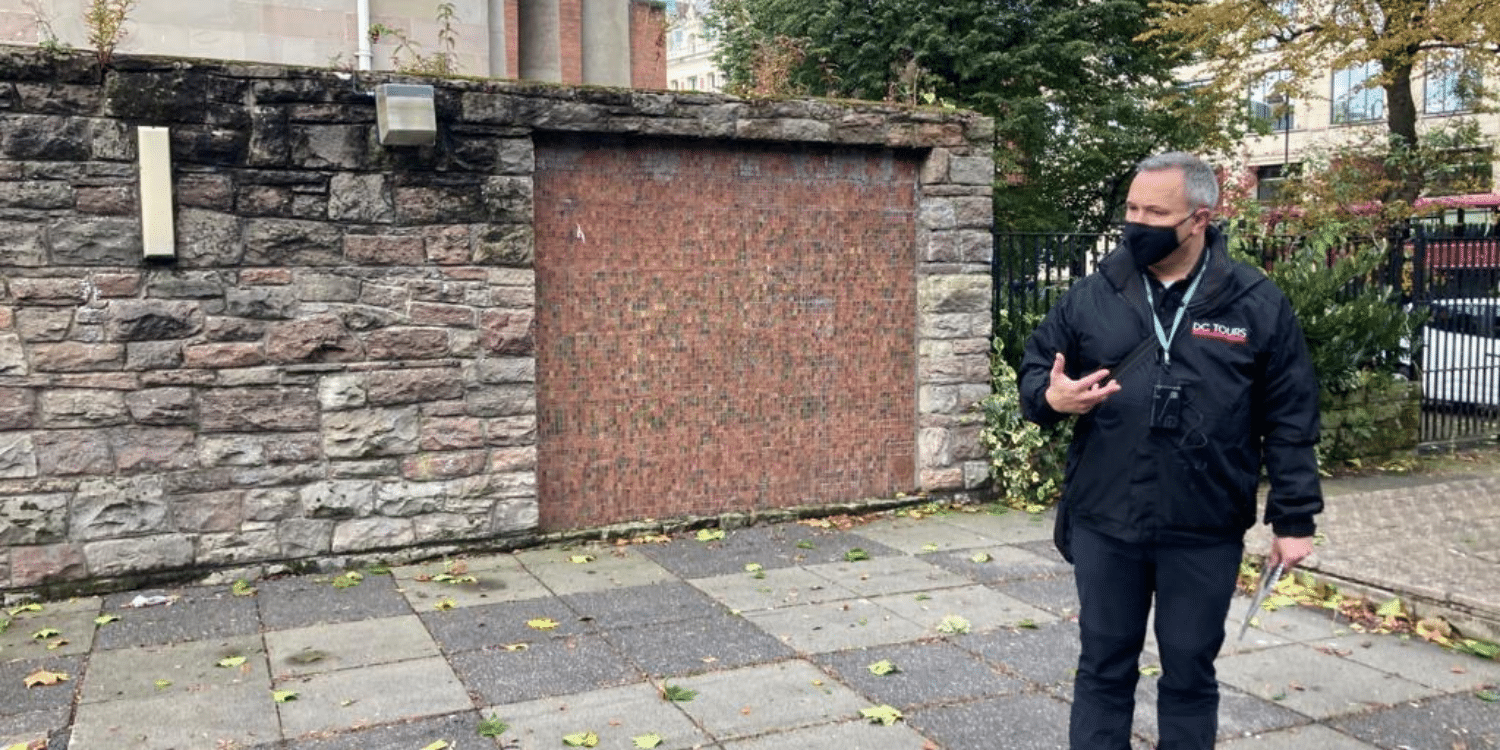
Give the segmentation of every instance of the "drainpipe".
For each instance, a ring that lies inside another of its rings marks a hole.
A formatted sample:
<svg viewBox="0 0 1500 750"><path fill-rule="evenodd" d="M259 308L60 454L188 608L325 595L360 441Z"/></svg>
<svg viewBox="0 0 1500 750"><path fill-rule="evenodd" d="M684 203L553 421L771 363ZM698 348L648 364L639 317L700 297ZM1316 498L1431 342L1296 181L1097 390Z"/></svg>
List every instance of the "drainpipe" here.
<svg viewBox="0 0 1500 750"><path fill-rule="evenodd" d="M371 42L369 33L370 25L370 0L356 0L357 8L357 33L358 41L357 68L361 71L368 71L372 69L372 57Z"/></svg>

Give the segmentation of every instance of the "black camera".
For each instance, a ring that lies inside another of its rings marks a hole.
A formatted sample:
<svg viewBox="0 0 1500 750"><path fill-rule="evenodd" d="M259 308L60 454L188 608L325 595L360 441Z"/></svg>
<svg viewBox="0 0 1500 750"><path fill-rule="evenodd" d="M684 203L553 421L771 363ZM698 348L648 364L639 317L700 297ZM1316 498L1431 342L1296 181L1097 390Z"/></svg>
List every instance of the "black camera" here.
<svg viewBox="0 0 1500 750"><path fill-rule="evenodd" d="M1183 398L1181 386L1158 384L1154 386L1151 415L1151 429L1162 431L1176 431L1181 427Z"/></svg>

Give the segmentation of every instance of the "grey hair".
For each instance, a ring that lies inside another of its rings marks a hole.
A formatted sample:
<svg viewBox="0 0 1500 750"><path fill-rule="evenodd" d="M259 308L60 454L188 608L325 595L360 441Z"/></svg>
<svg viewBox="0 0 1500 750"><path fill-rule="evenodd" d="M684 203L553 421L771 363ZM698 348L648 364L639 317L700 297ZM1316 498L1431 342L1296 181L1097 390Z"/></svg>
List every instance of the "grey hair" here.
<svg viewBox="0 0 1500 750"><path fill-rule="evenodd" d="M1145 158L1137 166L1137 172L1154 172L1175 169L1181 170L1184 176L1184 193L1190 209L1195 211L1204 208L1214 211L1218 206L1220 191L1217 175L1212 167L1196 156L1185 152L1169 152Z"/></svg>

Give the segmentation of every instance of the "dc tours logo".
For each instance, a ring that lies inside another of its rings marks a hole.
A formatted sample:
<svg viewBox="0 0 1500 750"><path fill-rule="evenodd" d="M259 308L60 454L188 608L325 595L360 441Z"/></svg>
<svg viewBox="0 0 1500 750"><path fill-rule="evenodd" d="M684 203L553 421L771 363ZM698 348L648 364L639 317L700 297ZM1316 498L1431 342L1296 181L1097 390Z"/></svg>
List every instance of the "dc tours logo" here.
<svg viewBox="0 0 1500 750"><path fill-rule="evenodd" d="M1216 340L1234 344L1246 344L1248 336L1248 327L1233 327L1211 322L1194 322L1191 334L1196 337Z"/></svg>

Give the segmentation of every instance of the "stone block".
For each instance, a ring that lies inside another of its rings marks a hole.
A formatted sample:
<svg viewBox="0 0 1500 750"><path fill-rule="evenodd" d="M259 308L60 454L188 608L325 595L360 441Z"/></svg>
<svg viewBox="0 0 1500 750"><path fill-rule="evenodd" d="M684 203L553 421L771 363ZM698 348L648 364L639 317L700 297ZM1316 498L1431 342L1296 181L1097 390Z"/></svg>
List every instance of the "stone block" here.
<svg viewBox="0 0 1500 750"><path fill-rule="evenodd" d="M218 566L274 559L280 553L281 545L275 530L258 530L254 531L238 531L231 533L211 533L198 536L195 564L205 566Z"/></svg>
<svg viewBox="0 0 1500 750"><path fill-rule="evenodd" d="M184 207L179 213L177 221L177 246L178 266L185 268L206 267L229 268L241 265L246 254L245 220L226 212Z"/></svg>
<svg viewBox="0 0 1500 750"><path fill-rule="evenodd" d="M101 344L66 341L61 343L37 344L32 347L31 364L36 372L82 372L123 369L125 362L125 350L122 344Z"/></svg>
<svg viewBox="0 0 1500 750"><path fill-rule="evenodd" d="M445 451L443 452L425 452L405 457L402 461L401 474L403 478L415 481L428 481L476 475L486 470L489 460L489 454L483 451Z"/></svg>
<svg viewBox="0 0 1500 750"><path fill-rule="evenodd" d="M534 357L486 357L473 363L469 371L472 382L483 384L524 384L536 382L536 361Z"/></svg>
<svg viewBox="0 0 1500 750"><path fill-rule="evenodd" d="M372 371L366 377L366 393L369 403L374 406L386 406L462 398L464 391L464 382L461 372L455 368L412 368L414 369Z"/></svg>
<svg viewBox="0 0 1500 750"><path fill-rule="evenodd" d="M395 518L363 518L339 522L334 528L332 542L332 552L338 553L403 547L413 544L416 540L414 526L410 520Z"/></svg>
<svg viewBox="0 0 1500 750"><path fill-rule="evenodd" d="M0 333L0 375L21 376L28 375L30 370L20 338L16 334L6 333Z"/></svg>
<svg viewBox="0 0 1500 750"><path fill-rule="evenodd" d="M530 385L497 385L473 389L465 396L468 415L483 417L503 417L531 415L536 413L536 388Z"/></svg>
<svg viewBox="0 0 1500 750"><path fill-rule="evenodd" d="M329 220L363 224L388 224L394 221L395 211L391 189L384 174L360 174L338 173L330 178L328 212Z"/></svg>
<svg viewBox="0 0 1500 750"><path fill-rule="evenodd" d="M366 337L367 357L372 360L432 359L446 357L449 353L449 339L446 330L435 328L393 327L370 332Z"/></svg>
<svg viewBox="0 0 1500 750"><path fill-rule="evenodd" d="M33 436L39 473L43 476L52 477L86 475L108 475L113 473L115 464L107 435L103 430L40 431Z"/></svg>
<svg viewBox="0 0 1500 750"><path fill-rule="evenodd" d="M0 433L0 479L36 478L38 472L38 459L31 435L26 433Z"/></svg>
<svg viewBox="0 0 1500 750"><path fill-rule="evenodd" d="M417 409L413 407L405 408L369 409L333 412L324 415L322 422L325 455L331 458L364 458L378 456L406 455L415 452L418 435Z"/></svg>
<svg viewBox="0 0 1500 750"><path fill-rule="evenodd" d="M331 551L332 537L335 521L292 518L278 524L276 531L281 557L289 559L326 555Z"/></svg>
<svg viewBox="0 0 1500 750"><path fill-rule="evenodd" d="M535 444L537 440L537 420L534 414L500 417L486 420L486 436L487 444L493 446L510 446Z"/></svg>
<svg viewBox="0 0 1500 750"><path fill-rule="evenodd" d="M190 368L215 369L225 369L254 367L265 363L267 359L259 343L245 343L223 342L186 345L181 349L183 365Z"/></svg>
<svg viewBox="0 0 1500 750"><path fill-rule="evenodd" d="M7 238L8 265L20 267L42 267L48 264L47 248L44 238L44 228L40 223L24 222L0 221L0 235Z"/></svg>
<svg viewBox="0 0 1500 750"><path fill-rule="evenodd" d="M411 305L409 311L411 322L418 326L433 326L471 328L476 326L476 312L472 306L416 302Z"/></svg>
<svg viewBox="0 0 1500 750"><path fill-rule="evenodd" d="M75 208L76 204L81 203L83 189L76 190L66 182L51 180L34 180L21 182L0 182L0 208L50 210ZM81 211L83 206L77 206Z"/></svg>
<svg viewBox="0 0 1500 750"><path fill-rule="evenodd" d="M529 310L490 310L483 313L480 321L481 341L486 352L493 355L533 355L535 350L535 315L533 311Z"/></svg>
<svg viewBox="0 0 1500 750"><path fill-rule="evenodd" d="M920 469L918 479L921 489L928 491L958 490L964 488L964 469L960 467L937 467Z"/></svg>
<svg viewBox="0 0 1500 750"><path fill-rule="evenodd" d="M204 432L305 431L319 429L317 397L312 389L297 387L245 387L241 388L216 388L203 391L200 395L200 422Z"/></svg>
<svg viewBox="0 0 1500 750"><path fill-rule="evenodd" d="M497 473L507 473L528 470L535 470L537 466L537 450L536 445L497 448L489 453L490 460L488 470Z"/></svg>
<svg viewBox="0 0 1500 750"><path fill-rule="evenodd" d="M539 527L539 506L534 496L505 499L495 503L491 511L490 531L495 534L517 534L533 532Z"/></svg>
<svg viewBox="0 0 1500 750"><path fill-rule="evenodd" d="M283 287L263 287L236 288L225 290L225 312L231 316L259 320L286 320L296 317L298 300L294 289Z"/></svg>
<svg viewBox="0 0 1500 750"><path fill-rule="evenodd" d="M347 518L368 516L373 512L377 485L375 481L355 480L329 480L310 484L299 489L299 497L302 515L309 518Z"/></svg>
<svg viewBox="0 0 1500 750"><path fill-rule="evenodd" d="M55 220L48 226L48 237L51 248L51 261L58 265L89 266L96 265L129 266L138 263L142 256L142 243L138 219L76 215Z"/></svg>
<svg viewBox="0 0 1500 750"><path fill-rule="evenodd" d="M484 218L489 221L502 224L530 224L533 218L534 197L533 178L529 176L496 176L486 179L483 189Z"/></svg>
<svg viewBox="0 0 1500 750"><path fill-rule="evenodd" d="M951 162L949 172L949 181L956 184L967 185L992 185L995 179L995 167L993 158L986 156L975 156L971 157L954 157Z"/></svg>
<svg viewBox="0 0 1500 750"><path fill-rule="evenodd" d="M924 469L950 467L954 461L953 453L952 434L948 429L940 428L925 428L918 431L918 465Z"/></svg>
<svg viewBox="0 0 1500 750"><path fill-rule="evenodd" d="M355 171L367 168L370 157L369 126L361 124L316 124L292 123L290 127L291 163L310 169L327 169L343 171Z"/></svg>
<svg viewBox="0 0 1500 750"><path fill-rule="evenodd" d="M417 516L412 519L415 536L418 542L426 542L469 539L488 534L490 523L487 514L466 515L447 513L436 513Z"/></svg>
<svg viewBox="0 0 1500 750"><path fill-rule="evenodd" d="M168 471L197 468L196 434L192 430L155 427L126 427L111 431L109 439L114 456L116 469L122 473L150 471Z"/></svg>
<svg viewBox="0 0 1500 750"><path fill-rule="evenodd" d="M146 388L145 389L127 393L125 397L127 410L134 421L144 425L162 426L191 424L194 420L194 395L192 389L181 387Z"/></svg>
<svg viewBox="0 0 1500 750"><path fill-rule="evenodd" d="M36 403L35 392L28 388L0 387L0 430L12 430L25 429L34 425L36 420Z"/></svg>
<svg viewBox="0 0 1500 750"><path fill-rule="evenodd" d="M928 185L936 183L945 183L949 181L949 172L952 159L951 150L939 148L930 150L922 166L919 179L922 185Z"/></svg>
<svg viewBox="0 0 1500 750"><path fill-rule="evenodd" d="M153 341L188 338L202 332L204 316L200 305L189 301L151 300L114 300L108 303L106 328L111 341Z"/></svg>
<svg viewBox="0 0 1500 750"><path fill-rule="evenodd" d="M921 277L918 282L917 301L919 313L926 314L979 313L989 315L994 286L993 281L988 275L970 274L953 274L949 275L932 275Z"/></svg>
<svg viewBox="0 0 1500 750"><path fill-rule="evenodd" d="M10 294L15 302L27 305L54 306L73 306L85 303L88 299L88 291L85 283L82 279L70 278L10 278L9 282Z"/></svg>
<svg viewBox="0 0 1500 750"><path fill-rule="evenodd" d="M50 389L40 393L41 426L47 428L92 428L122 424L128 421L128 412L125 406L124 393L117 391L90 389Z"/></svg>
<svg viewBox="0 0 1500 750"><path fill-rule="evenodd" d="M61 543L48 545L15 547L10 550L10 561L11 585L21 589L45 583L76 580L87 577L89 571L82 546L71 543Z"/></svg>
<svg viewBox="0 0 1500 750"><path fill-rule="evenodd" d="M74 322L74 308L23 308L16 313L16 331L22 340L28 342L58 342L67 339Z"/></svg>
<svg viewBox="0 0 1500 750"><path fill-rule="evenodd" d="M239 530L245 519L245 491L221 491L223 492L198 493L176 497L172 500L171 507L175 529L184 532L231 532Z"/></svg>
<svg viewBox="0 0 1500 750"><path fill-rule="evenodd" d="M124 537L167 530L169 522L168 505L165 497L162 479L158 476L145 476L127 479L88 479L81 482L72 502L69 538L75 540L89 540Z"/></svg>
<svg viewBox="0 0 1500 750"><path fill-rule="evenodd" d="M535 252L535 231L529 222L485 226L476 237L473 261L480 264L525 268L529 268L534 264Z"/></svg>
<svg viewBox="0 0 1500 750"><path fill-rule="evenodd" d="M265 351L269 361L281 363L312 362L339 362L356 361L363 358L364 350L361 341L346 328L341 318L331 314L321 314L297 320L272 324L268 329L265 342Z"/></svg>
<svg viewBox="0 0 1500 750"><path fill-rule="evenodd" d="M245 522L274 522L292 518L301 512L302 506L298 490L286 488L247 489L242 502L243 514Z"/></svg>
<svg viewBox="0 0 1500 750"><path fill-rule="evenodd" d="M138 293L140 288L142 279L140 273L96 273L91 276L91 282L99 298L123 298L132 297Z"/></svg>
<svg viewBox="0 0 1500 750"><path fill-rule="evenodd" d="M396 517L406 517L448 509L445 503L450 489L442 482L397 481L379 483L375 493L375 508L380 515Z"/></svg>
<svg viewBox="0 0 1500 750"><path fill-rule="evenodd" d="M420 266L426 262L426 241L419 235L364 235L350 234L345 237L344 254L350 263L361 265L395 265Z"/></svg>
<svg viewBox="0 0 1500 750"><path fill-rule="evenodd" d="M343 264L343 237L339 228L323 223L303 220L259 218L246 220L244 235L244 261L255 265L296 267L301 266L334 266Z"/></svg>
<svg viewBox="0 0 1500 750"><path fill-rule="evenodd" d="M364 407L368 401L366 391L365 374L336 374L322 377L319 381L318 390L318 400L322 410L331 411Z"/></svg>
<svg viewBox="0 0 1500 750"><path fill-rule="evenodd" d="M354 302L358 300L361 283L359 279L345 275L313 271L298 273L294 281L296 298L302 302Z"/></svg>
<svg viewBox="0 0 1500 750"><path fill-rule="evenodd" d="M146 279L147 297L166 299L186 299L217 300L223 297L227 291L234 286L233 280L220 271L199 271L170 269L154 270ZM223 310L216 310L213 314L221 314Z"/></svg>
<svg viewBox="0 0 1500 750"><path fill-rule="evenodd" d="M93 577L109 577L149 571L160 571L186 568L194 562L194 543L189 536L181 534L160 534L148 536L90 542L84 545L84 555L87 560L89 575Z"/></svg>
<svg viewBox="0 0 1500 750"><path fill-rule="evenodd" d="M183 208L181 214L190 208L201 208L225 210L232 210L233 204L232 183L229 175L220 173L194 173L177 176L176 195L179 206Z"/></svg>
<svg viewBox="0 0 1500 750"><path fill-rule="evenodd" d="M68 495L64 493L33 493L0 498L0 545L11 546L46 544L65 541L68 533Z"/></svg>
<svg viewBox="0 0 1500 750"><path fill-rule="evenodd" d="M161 342L134 342L126 344L125 370L132 371L167 370L182 367L184 360L184 344L180 341L165 341Z"/></svg>
<svg viewBox="0 0 1500 750"><path fill-rule="evenodd" d="M441 265L460 265L470 263L473 257L473 239L470 229L466 226L443 226L427 228L423 233L426 261Z"/></svg>
<svg viewBox="0 0 1500 750"><path fill-rule="evenodd" d="M928 339L946 339L988 337L993 321L987 307L984 311L968 313L928 314L919 316L918 337Z"/></svg>
<svg viewBox="0 0 1500 750"><path fill-rule="evenodd" d="M918 216L918 225L920 229L929 230L950 230L958 227L957 216L957 208L953 198L926 197L920 201Z"/></svg>
<svg viewBox="0 0 1500 750"><path fill-rule="evenodd" d="M424 417L420 420L418 449L424 451L435 451L477 448L485 445L485 425L481 419L470 417Z"/></svg>

